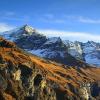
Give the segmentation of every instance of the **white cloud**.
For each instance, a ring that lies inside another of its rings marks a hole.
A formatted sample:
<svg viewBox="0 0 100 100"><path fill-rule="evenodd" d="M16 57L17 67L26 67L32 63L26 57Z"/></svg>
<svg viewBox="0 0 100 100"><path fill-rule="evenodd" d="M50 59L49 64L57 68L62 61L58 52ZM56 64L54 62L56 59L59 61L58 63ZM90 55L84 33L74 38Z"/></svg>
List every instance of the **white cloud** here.
<svg viewBox="0 0 100 100"><path fill-rule="evenodd" d="M30 17L28 16L16 17L12 17L4 16L0 18L3 19L4 19L12 21L19 21L26 22L30 21Z"/></svg>
<svg viewBox="0 0 100 100"><path fill-rule="evenodd" d="M31 21L32 18L30 16L26 15L27 14L20 16L22 15L19 15L15 12L10 11L6 11L4 12L0 12L0 19L3 20L16 21L20 21L25 23L29 23L27 22Z"/></svg>
<svg viewBox="0 0 100 100"><path fill-rule="evenodd" d="M80 22L87 23L96 24L100 24L100 19L94 19L81 17L79 19Z"/></svg>
<svg viewBox="0 0 100 100"><path fill-rule="evenodd" d="M54 17L54 15L52 14L47 13L49 14L45 14L42 16L49 19L53 19Z"/></svg>
<svg viewBox="0 0 100 100"><path fill-rule="evenodd" d="M96 24L100 24L100 19L95 19L87 17L79 16L71 16L73 15L69 16L71 15L68 16L68 15L64 17L70 20L77 21L83 23Z"/></svg>
<svg viewBox="0 0 100 100"><path fill-rule="evenodd" d="M95 24L100 24L100 19L98 19L87 17L82 16L68 15L62 15L62 17L60 18L56 18L58 17L52 14L45 14L39 19L42 21L48 23L61 23L59 24L63 23L63 24L68 22L66 21L72 21L70 22L74 21L82 23Z"/></svg>
<svg viewBox="0 0 100 100"><path fill-rule="evenodd" d="M9 25L5 23L0 23L0 32L8 31L14 28L14 26Z"/></svg>
<svg viewBox="0 0 100 100"><path fill-rule="evenodd" d="M50 13L42 15L42 17L38 19L41 21L47 23L51 23L62 24L66 23L66 19L60 18L55 18L57 17L53 14Z"/></svg>
<svg viewBox="0 0 100 100"><path fill-rule="evenodd" d="M71 32L65 31L51 30L47 30L39 29L39 33L40 32L45 35L51 37L62 37L60 38L73 41L77 41L86 42L89 40L89 41L93 41L100 42L100 35L94 35L89 33L81 32Z"/></svg>
<svg viewBox="0 0 100 100"><path fill-rule="evenodd" d="M62 19L51 19L41 18L40 20L43 22L47 23L51 23L62 24L66 23L66 21Z"/></svg>
<svg viewBox="0 0 100 100"><path fill-rule="evenodd" d="M52 14L46 14L39 19L42 21L48 23L55 23L62 24L67 23L68 19L70 21L74 21L82 23L93 24L100 24L100 19L95 19L87 17L81 16L67 15L63 15L62 18L57 18Z"/></svg>
<svg viewBox="0 0 100 100"><path fill-rule="evenodd" d="M0 12L0 17L3 16L9 17L17 15L15 13L15 12L10 11L6 11L4 12Z"/></svg>
<svg viewBox="0 0 100 100"><path fill-rule="evenodd" d="M14 16L15 14L15 12L9 11L8 11L3 14L6 16Z"/></svg>

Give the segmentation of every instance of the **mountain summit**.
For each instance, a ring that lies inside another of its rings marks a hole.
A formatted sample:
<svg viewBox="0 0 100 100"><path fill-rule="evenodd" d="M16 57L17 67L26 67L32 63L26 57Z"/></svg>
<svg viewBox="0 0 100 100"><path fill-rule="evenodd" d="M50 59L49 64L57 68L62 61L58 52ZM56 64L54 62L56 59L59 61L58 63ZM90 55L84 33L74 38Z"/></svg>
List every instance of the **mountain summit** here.
<svg viewBox="0 0 100 100"><path fill-rule="evenodd" d="M34 32L35 34L36 30L34 29L30 26L29 27L26 23L26 25L24 25L20 28L23 30L27 32L28 33L33 33Z"/></svg>

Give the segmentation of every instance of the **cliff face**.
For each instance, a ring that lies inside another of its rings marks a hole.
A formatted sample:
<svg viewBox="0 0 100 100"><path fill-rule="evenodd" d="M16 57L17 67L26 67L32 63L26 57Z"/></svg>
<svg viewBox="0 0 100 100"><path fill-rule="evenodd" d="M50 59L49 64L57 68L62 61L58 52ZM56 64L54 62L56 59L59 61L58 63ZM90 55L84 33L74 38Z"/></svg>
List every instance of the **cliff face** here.
<svg viewBox="0 0 100 100"><path fill-rule="evenodd" d="M99 100L100 96L99 98L100 89L99 84L100 76L99 78L100 70L100 69L86 66L85 68L77 68L73 66L67 66L63 65L47 60L45 60L36 56L29 54L22 50L17 47L14 43L10 42L7 41L2 38L0 38L0 100L79 100L84 99L88 100L89 98L94 98L97 100Z"/></svg>
<svg viewBox="0 0 100 100"><path fill-rule="evenodd" d="M63 41L65 45L66 45L68 49L68 53L72 55L74 57L78 59L80 59L84 61L86 59L84 59L82 47L80 42L77 41L73 42L72 42L68 40L65 40Z"/></svg>

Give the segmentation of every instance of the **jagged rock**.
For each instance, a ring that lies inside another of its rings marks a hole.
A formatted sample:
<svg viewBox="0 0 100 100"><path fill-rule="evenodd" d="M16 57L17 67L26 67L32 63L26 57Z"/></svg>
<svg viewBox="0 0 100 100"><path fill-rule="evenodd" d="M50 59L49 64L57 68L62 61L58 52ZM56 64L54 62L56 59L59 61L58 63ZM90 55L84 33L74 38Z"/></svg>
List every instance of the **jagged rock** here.
<svg viewBox="0 0 100 100"><path fill-rule="evenodd" d="M14 74L13 72L13 76L16 81L19 81L21 77L21 70L17 70Z"/></svg>
<svg viewBox="0 0 100 100"><path fill-rule="evenodd" d="M7 83L3 76L0 74L0 90L4 91L7 87Z"/></svg>

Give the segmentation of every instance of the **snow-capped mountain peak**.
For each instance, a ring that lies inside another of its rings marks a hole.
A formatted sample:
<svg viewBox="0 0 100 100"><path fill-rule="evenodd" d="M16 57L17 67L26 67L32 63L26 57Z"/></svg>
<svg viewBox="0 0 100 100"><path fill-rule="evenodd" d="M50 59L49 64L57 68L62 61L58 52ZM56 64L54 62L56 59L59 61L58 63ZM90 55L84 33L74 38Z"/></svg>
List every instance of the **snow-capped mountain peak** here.
<svg viewBox="0 0 100 100"><path fill-rule="evenodd" d="M24 37L34 35L39 35L39 34L35 29L30 26L26 24L27 25L24 25L22 26L9 31L4 32L0 34L2 36L6 39L13 41L15 41L21 37Z"/></svg>
<svg viewBox="0 0 100 100"><path fill-rule="evenodd" d="M27 33L31 33L31 35L34 31L35 32L37 31L30 26L26 24L27 25L23 25L20 29L21 29L27 32Z"/></svg>

